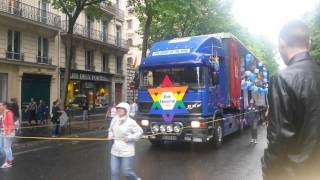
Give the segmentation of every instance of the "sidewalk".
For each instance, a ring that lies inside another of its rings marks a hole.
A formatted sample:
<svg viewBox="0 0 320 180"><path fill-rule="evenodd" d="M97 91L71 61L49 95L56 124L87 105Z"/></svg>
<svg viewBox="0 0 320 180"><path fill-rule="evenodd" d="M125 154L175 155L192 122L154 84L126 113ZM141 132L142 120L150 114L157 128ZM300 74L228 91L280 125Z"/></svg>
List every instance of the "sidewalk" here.
<svg viewBox="0 0 320 180"><path fill-rule="evenodd" d="M60 133L58 137L81 137L82 134L94 133L106 131L106 123L104 118L105 114L97 114L89 116L88 120L83 121L81 116L70 117L68 121L64 126L60 128ZM29 126L26 122L22 123L22 126L20 131L16 134L17 136L36 137L51 137L52 135L52 124L50 121L43 125L33 125ZM36 141L51 141L49 140L45 140L23 139L18 139L17 137L15 145L16 144L17 145L28 143L33 143Z"/></svg>

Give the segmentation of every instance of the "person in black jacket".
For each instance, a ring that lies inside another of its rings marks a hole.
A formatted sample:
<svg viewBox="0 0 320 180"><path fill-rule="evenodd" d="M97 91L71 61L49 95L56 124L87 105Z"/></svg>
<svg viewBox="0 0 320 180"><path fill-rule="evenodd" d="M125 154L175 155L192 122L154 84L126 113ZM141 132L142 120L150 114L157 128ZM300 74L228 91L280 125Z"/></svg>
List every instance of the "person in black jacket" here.
<svg viewBox="0 0 320 180"><path fill-rule="evenodd" d="M265 180L276 180L299 179L307 180L320 179L320 85L320 65L310 58L309 51L310 41L308 28L302 21L291 21L284 25L279 35L279 48L280 54L285 63L288 67L271 78L268 97L269 105L269 124L267 131L268 146L265 150L262 160L262 165L263 175Z"/></svg>
<svg viewBox="0 0 320 180"><path fill-rule="evenodd" d="M62 113L61 112L61 107L60 109L61 101L62 100L58 99L57 100L53 102L52 111L52 118L51 120L53 124L52 134L53 136L57 136L59 133L60 123L60 119L59 119Z"/></svg>

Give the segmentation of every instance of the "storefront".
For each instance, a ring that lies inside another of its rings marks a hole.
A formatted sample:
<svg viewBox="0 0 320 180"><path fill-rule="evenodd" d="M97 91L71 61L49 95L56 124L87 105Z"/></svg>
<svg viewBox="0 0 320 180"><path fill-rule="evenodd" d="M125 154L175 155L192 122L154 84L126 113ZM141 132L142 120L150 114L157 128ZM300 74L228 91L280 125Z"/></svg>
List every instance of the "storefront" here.
<svg viewBox="0 0 320 180"><path fill-rule="evenodd" d="M102 73L97 73L82 71L77 71L73 70L70 75L70 80L67 88L68 92L67 95L67 99L68 103L74 107L81 107L85 100L88 102L90 107L102 108L107 106L111 101L111 83L112 79L111 75L109 75Z"/></svg>

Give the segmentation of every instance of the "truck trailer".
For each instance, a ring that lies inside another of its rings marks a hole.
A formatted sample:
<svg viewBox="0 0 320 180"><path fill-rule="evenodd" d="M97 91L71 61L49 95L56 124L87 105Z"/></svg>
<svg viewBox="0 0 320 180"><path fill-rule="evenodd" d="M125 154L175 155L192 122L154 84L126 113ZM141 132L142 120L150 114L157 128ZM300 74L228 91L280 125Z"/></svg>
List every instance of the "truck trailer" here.
<svg viewBox="0 0 320 180"><path fill-rule="evenodd" d="M268 85L268 72L266 67L233 35L229 33L213 34L179 38L157 42L153 44L147 57L143 59L139 68L138 89L138 111L134 118L142 127L145 134L153 145L160 145L167 141L182 141L203 143L208 142L218 146L222 145L223 137L229 135L238 131L242 131L248 124L243 115L250 99L254 98L261 110L260 115L267 105L266 97Z"/></svg>

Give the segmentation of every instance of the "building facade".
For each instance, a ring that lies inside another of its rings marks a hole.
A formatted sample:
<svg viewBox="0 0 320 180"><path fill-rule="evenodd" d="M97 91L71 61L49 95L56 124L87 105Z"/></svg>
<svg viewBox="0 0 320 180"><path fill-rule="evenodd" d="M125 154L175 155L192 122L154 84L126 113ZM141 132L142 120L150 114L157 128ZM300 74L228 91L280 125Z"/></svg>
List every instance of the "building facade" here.
<svg viewBox="0 0 320 180"><path fill-rule="evenodd" d="M33 96L38 102L42 98L49 106L57 98L61 96L61 86L64 74L65 60L65 40L67 24L64 14L56 10L45 0L0 0L0 100L8 100L16 97L23 110ZM123 60L124 54L128 51L124 26L125 16L124 14L125 4L118 0L110 3L102 3L101 7L104 13L100 20L93 20L86 16L84 12L80 15L74 28L74 37L76 52L72 65L71 80L68 86L68 97L69 103L79 96L85 96L91 105L95 104L99 107L114 101L118 102L126 100L126 90L125 86L126 82L126 68Z"/></svg>

